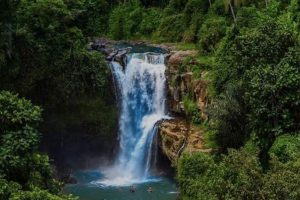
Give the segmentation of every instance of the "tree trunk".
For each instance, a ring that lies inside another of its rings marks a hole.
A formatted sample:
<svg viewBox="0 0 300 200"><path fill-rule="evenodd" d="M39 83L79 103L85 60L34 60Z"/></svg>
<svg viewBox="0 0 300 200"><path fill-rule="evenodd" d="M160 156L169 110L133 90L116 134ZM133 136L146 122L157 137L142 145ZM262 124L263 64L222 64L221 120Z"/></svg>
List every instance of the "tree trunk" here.
<svg viewBox="0 0 300 200"><path fill-rule="evenodd" d="M268 170L270 166L270 158L269 151L271 148L275 140L275 135L272 134L265 138L264 145L263 143L261 147L260 145L259 160L264 171Z"/></svg>
<svg viewBox="0 0 300 200"><path fill-rule="evenodd" d="M229 1L229 5L233 19L234 19L234 23L236 23L236 18L233 7L231 3L231 1Z"/></svg>

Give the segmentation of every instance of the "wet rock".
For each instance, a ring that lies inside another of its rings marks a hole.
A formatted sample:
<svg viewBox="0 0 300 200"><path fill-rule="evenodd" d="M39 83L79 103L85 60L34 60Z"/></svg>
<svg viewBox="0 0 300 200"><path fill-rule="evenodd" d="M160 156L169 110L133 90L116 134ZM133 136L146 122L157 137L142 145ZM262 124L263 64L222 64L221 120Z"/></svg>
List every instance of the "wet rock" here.
<svg viewBox="0 0 300 200"><path fill-rule="evenodd" d="M109 61L115 61L125 68L126 62L126 54L127 54L131 51L134 46L135 50L139 48L144 48L147 46L161 49L162 52L166 53L167 58L168 57L172 55L167 53L169 52L169 51L167 47L159 45L149 44L145 41L115 41L104 38L97 38L95 39L89 43L88 48L91 51L97 51L102 53L106 56L106 60ZM119 48L122 46L129 46L126 48Z"/></svg>
<svg viewBox="0 0 300 200"><path fill-rule="evenodd" d="M92 50L98 51L102 53L107 56L113 52L114 50L115 41L114 43L113 41L102 38L97 38L99 39L96 39L89 44L89 49Z"/></svg>
<svg viewBox="0 0 300 200"><path fill-rule="evenodd" d="M106 60L111 61L115 61L119 63L123 68L124 70L127 62L126 57L126 56L131 50L133 48L129 47L127 48L119 49L115 50L106 57Z"/></svg>
<svg viewBox="0 0 300 200"><path fill-rule="evenodd" d="M105 49L106 45L104 43L96 42L91 44L91 47L93 50L102 51L100 50Z"/></svg>
<svg viewBox="0 0 300 200"><path fill-rule="evenodd" d="M180 114L178 115L184 116L185 114L182 98L187 94L192 87L189 86L191 86L192 74L193 73L189 72L185 74L181 74L180 69L180 67L182 63L186 57L195 55L197 53L194 51L173 51L165 57L167 61L167 72L166 70L168 81L168 103L170 111L173 113Z"/></svg>
<svg viewBox="0 0 300 200"><path fill-rule="evenodd" d="M71 165L70 164L67 164L59 166L59 168L53 167L53 169L52 169L56 178L57 179L61 181L62 183L67 184L76 184L78 182L76 178L72 176L72 174L73 170Z"/></svg>
<svg viewBox="0 0 300 200"><path fill-rule="evenodd" d="M117 53L118 52L113 51L115 52L111 52L106 58L106 60L111 61L113 60Z"/></svg>
<svg viewBox="0 0 300 200"><path fill-rule="evenodd" d="M126 54L128 54L131 50L133 48L129 47L128 48L120 49L118 51L116 55L115 56L115 61L116 61L121 64L121 66L125 67L127 61L126 60Z"/></svg>
<svg viewBox="0 0 300 200"><path fill-rule="evenodd" d="M165 53L164 56L166 60L170 60L168 59L170 58L172 54L170 53Z"/></svg>
<svg viewBox="0 0 300 200"><path fill-rule="evenodd" d="M72 176L66 176L68 177L64 177L62 180L63 183L68 184L77 184L78 183L77 179Z"/></svg>

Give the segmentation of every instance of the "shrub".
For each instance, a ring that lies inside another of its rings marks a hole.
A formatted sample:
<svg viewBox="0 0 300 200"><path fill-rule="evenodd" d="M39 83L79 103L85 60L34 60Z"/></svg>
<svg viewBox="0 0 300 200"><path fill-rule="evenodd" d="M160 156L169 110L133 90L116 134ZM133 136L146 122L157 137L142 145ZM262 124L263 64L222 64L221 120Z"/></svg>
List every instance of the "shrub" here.
<svg viewBox="0 0 300 200"><path fill-rule="evenodd" d="M199 48L202 53L207 54L215 51L216 46L225 35L226 33L227 22L225 18L216 16L211 16L203 23L201 27L198 35L199 41Z"/></svg>
<svg viewBox="0 0 300 200"><path fill-rule="evenodd" d="M229 200L252 199L262 200L265 199L274 199L272 200L286 199L297 200L300 196L299 182L300 178L300 164L299 159L294 162L284 164L274 159L270 170L266 172L263 171L256 156L241 149L242 150L230 150L228 154L220 157L216 157L203 153L198 153L191 155L184 155L179 159L177 173L177 178L181 193L182 200L216 200L220 199Z"/></svg>
<svg viewBox="0 0 300 200"><path fill-rule="evenodd" d="M130 33L127 26L126 27L126 22L125 22L127 14L125 9L122 7L116 7L111 13L109 19L109 34L112 38L117 40L129 37L130 35Z"/></svg>
<svg viewBox="0 0 300 200"><path fill-rule="evenodd" d="M95 0L91 1L89 0L85 0L84 3L83 7L84 11L80 14L77 20L79 20L78 25L87 37L88 36L101 36L107 33L108 22L109 14L110 10L108 2L105 0Z"/></svg>
<svg viewBox="0 0 300 200"><path fill-rule="evenodd" d="M44 195L39 197L39 199L51 197L47 199L60 200L66 199L55 196L61 193L61 184L53 179L53 175L48 156L42 155L37 152L39 140L39 134L36 128L41 119L41 110L38 106L33 106L30 101L18 98L17 96L5 91L0 91L0 120L1 124L0 133L0 199L13 199L17 200L24 199L36 199L35 197L31 196L24 198L24 195L32 191L23 191L33 189L44 190Z"/></svg>
<svg viewBox="0 0 300 200"><path fill-rule="evenodd" d="M132 2L134 3L130 3L116 7L111 13L109 19L109 34L112 38L117 40L124 39L128 39L134 36L139 35L139 32L140 24L143 18L143 14L144 10L137 1Z"/></svg>
<svg viewBox="0 0 300 200"><path fill-rule="evenodd" d="M197 124L201 123L201 118L200 114L199 109L196 103L188 97L186 95L183 99L183 100L185 111L188 117L190 118L193 123Z"/></svg>
<svg viewBox="0 0 300 200"><path fill-rule="evenodd" d="M163 17L161 20L161 21L160 25L158 29L158 36L165 40L174 42L183 40L182 39L182 33L184 32L185 28L182 24L183 16L182 14L176 14L178 15L174 15Z"/></svg>
<svg viewBox="0 0 300 200"><path fill-rule="evenodd" d="M249 136L249 131L247 127L248 121L246 114L246 108L241 97L242 91L240 88L231 87L226 90L225 94L222 95L217 99L209 106L207 110L209 118L211 119L210 123L210 127L215 131L215 138L214 138L216 142L219 146L221 150L226 152L228 148L239 148L244 145Z"/></svg>
<svg viewBox="0 0 300 200"><path fill-rule="evenodd" d="M200 200L204 200L208 199L212 200L223 199L229 200L246 199L258 199L259 195L258 191L262 184L261 175L261 169L258 160L253 156L248 154L244 151L237 151L231 150L228 156L223 156L220 161L212 156L205 153L198 153L188 156L184 156L179 160L178 167L178 173L177 178L183 199Z"/></svg>
<svg viewBox="0 0 300 200"><path fill-rule="evenodd" d="M282 135L276 139L271 149L270 150L270 154L277 157L279 160L280 161L285 163L290 161L294 161L298 159L300 156L300 135L296 136L288 135Z"/></svg>
<svg viewBox="0 0 300 200"><path fill-rule="evenodd" d="M165 14L168 15L172 15L177 14L182 11L188 1L189 0L170 0L169 4L168 5L165 10Z"/></svg>
<svg viewBox="0 0 300 200"><path fill-rule="evenodd" d="M148 10L147 8L143 14L143 18L140 25L140 30L139 32L144 35L151 35L154 31L158 29L161 17L162 17L162 13L161 15L162 10L161 9L153 8L149 8Z"/></svg>
<svg viewBox="0 0 300 200"><path fill-rule="evenodd" d="M208 1L190 0L186 3L183 13L183 24L182 24L186 29L183 35L183 41L186 42L196 42L197 40L198 32L202 22L203 22L204 16L209 6L209 2Z"/></svg>

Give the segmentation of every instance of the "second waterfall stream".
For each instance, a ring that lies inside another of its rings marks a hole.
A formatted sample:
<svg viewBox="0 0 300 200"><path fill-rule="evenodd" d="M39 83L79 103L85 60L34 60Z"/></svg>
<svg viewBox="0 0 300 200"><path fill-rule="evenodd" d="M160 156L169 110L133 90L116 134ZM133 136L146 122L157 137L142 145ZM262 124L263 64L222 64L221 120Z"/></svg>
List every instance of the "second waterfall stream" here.
<svg viewBox="0 0 300 200"><path fill-rule="evenodd" d="M141 53L127 54L127 63L124 69L118 62L111 62L111 66L114 78L117 86L117 90L120 107L119 130L119 144L120 146L118 155L113 166L110 167L104 171L105 178L97 183L108 186L125 186L145 182L151 179L151 173L150 169L151 163L153 142L156 131L156 123L163 118L167 118L165 105L166 97L165 91L166 83L164 58L163 54Z"/></svg>

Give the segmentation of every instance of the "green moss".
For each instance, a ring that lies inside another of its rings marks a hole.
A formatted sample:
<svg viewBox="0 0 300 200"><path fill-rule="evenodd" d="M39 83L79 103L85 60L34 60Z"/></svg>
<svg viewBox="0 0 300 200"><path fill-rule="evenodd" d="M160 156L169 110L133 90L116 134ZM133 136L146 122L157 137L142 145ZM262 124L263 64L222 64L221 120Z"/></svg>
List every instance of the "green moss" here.
<svg viewBox="0 0 300 200"><path fill-rule="evenodd" d="M206 121L202 122L202 123L198 125L199 129L203 130L203 136L204 140L203 145L204 143L204 148L209 149L218 149L219 146L217 144L215 140L215 133L208 125Z"/></svg>
<svg viewBox="0 0 300 200"><path fill-rule="evenodd" d="M176 49L181 50L197 50L196 45L194 43L190 43L180 42L179 43L175 43Z"/></svg>
<svg viewBox="0 0 300 200"><path fill-rule="evenodd" d="M190 97L186 96L182 98L184 99L183 100L185 111L187 115L194 124L200 124L201 122L201 118L199 110L197 105Z"/></svg>

